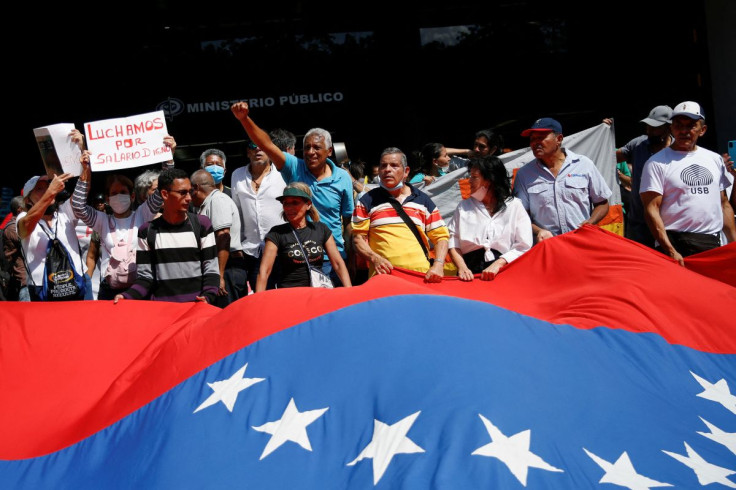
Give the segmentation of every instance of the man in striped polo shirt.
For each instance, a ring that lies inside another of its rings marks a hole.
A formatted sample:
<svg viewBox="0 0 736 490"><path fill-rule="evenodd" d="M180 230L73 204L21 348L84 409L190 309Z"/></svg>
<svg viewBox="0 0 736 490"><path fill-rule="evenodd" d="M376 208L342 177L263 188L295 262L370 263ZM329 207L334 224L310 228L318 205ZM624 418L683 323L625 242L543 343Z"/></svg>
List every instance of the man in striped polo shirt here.
<svg viewBox="0 0 736 490"><path fill-rule="evenodd" d="M163 171L158 178L158 187L164 202L162 215L140 227L138 234L138 244L136 256L137 272L137 281L124 292L115 296L115 304L121 299L146 299L176 302L205 301L214 303L219 289L220 281L215 236L210 220L207 216L188 213L192 187L187 173L181 169L176 168ZM149 247L149 233L153 233L153 247ZM198 219L195 224L191 219Z"/></svg>
<svg viewBox="0 0 736 490"><path fill-rule="evenodd" d="M406 156L400 149L393 147L382 151L379 163L380 187L372 190L362 196L355 208L352 218L353 243L355 251L369 262L369 274L390 274L394 267L424 272L426 282L438 282L442 280L445 259L448 251L449 232L436 206L429 196L405 182L409 174ZM434 247L435 260L431 265L428 254L430 240ZM412 222L413 228L409 228L406 218Z"/></svg>

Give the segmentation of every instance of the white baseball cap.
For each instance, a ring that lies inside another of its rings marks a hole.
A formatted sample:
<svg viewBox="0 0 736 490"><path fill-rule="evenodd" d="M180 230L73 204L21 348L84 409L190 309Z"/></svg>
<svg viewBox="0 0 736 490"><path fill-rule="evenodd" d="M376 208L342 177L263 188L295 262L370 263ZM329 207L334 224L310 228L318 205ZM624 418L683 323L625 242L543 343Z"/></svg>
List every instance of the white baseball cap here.
<svg viewBox="0 0 736 490"><path fill-rule="evenodd" d="M48 180L48 176L45 175L41 176L34 176L29 179L25 184L22 191L22 196L27 197L35 188L37 184L40 179Z"/></svg>
<svg viewBox="0 0 736 490"><path fill-rule="evenodd" d="M677 116L683 115L688 117L692 119L705 119L701 106L697 103L692 101L686 101L677 105L674 109L672 115L673 118Z"/></svg>

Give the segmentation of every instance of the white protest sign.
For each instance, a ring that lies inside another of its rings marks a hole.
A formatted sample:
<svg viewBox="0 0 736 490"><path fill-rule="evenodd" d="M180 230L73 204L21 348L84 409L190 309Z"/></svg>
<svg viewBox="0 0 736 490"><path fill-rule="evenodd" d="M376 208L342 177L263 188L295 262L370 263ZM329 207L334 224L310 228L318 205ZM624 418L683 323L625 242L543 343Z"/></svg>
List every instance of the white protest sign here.
<svg viewBox="0 0 736 490"><path fill-rule="evenodd" d="M148 165L167 161L172 159L171 149L162 143L168 134L163 110L149 113L120 118L85 123L84 127L87 140L87 147L91 154L91 171L106 171L123 169Z"/></svg>
<svg viewBox="0 0 736 490"><path fill-rule="evenodd" d="M70 173L74 176L79 176L81 172L81 165L80 163L81 151L79 147L76 143L72 142L70 134L75 127L73 123L61 123L43 127L35 128L34 133L40 151L47 175L60 175L64 173Z"/></svg>

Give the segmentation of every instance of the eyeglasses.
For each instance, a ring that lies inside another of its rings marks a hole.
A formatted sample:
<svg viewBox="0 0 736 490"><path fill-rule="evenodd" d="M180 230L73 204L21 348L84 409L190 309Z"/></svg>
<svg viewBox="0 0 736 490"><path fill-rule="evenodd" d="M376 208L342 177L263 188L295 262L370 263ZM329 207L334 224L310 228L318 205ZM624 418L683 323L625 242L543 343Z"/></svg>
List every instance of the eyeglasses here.
<svg viewBox="0 0 736 490"><path fill-rule="evenodd" d="M169 190L169 192L179 194L182 198L191 193L191 189L184 189L182 190Z"/></svg>
<svg viewBox="0 0 736 490"><path fill-rule="evenodd" d="M259 146L252 142L248 142L247 147L249 149L254 150L258 150L260 149Z"/></svg>

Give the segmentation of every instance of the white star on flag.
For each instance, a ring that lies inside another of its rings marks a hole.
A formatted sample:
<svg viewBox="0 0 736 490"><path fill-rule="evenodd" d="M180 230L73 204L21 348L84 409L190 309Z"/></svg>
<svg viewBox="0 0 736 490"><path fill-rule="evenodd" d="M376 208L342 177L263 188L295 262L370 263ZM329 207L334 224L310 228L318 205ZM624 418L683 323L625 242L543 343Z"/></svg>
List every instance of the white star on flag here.
<svg viewBox="0 0 736 490"><path fill-rule="evenodd" d="M247 363L237 371L229 379L208 383L213 392L193 413L197 412L221 401L231 413L233 409L239 392L246 389L255 384L264 380L266 378L245 378L243 377L248 364Z"/></svg>
<svg viewBox="0 0 736 490"><path fill-rule="evenodd" d="M722 378L717 382L714 385L690 371L692 375L704 389L704 391L696 395L698 396L721 404L727 409L736 415L736 396L732 395L726 380Z"/></svg>
<svg viewBox="0 0 736 490"><path fill-rule="evenodd" d="M617 461L613 464L604 460L588 450L583 448L587 455L597 463L605 472L599 483L611 483L617 485L626 487L632 490L648 490L652 487L671 487L671 484L660 482L638 474L634 468L632 463L626 451L623 452Z"/></svg>
<svg viewBox="0 0 736 490"><path fill-rule="evenodd" d="M509 437L506 436L489 420L479 413L479 415L491 439L491 442L475 450L470 454L483 456L494 457L502 461L522 485L526 486L529 466L530 467L556 472L563 472L563 470L550 465L537 455L529 451L531 431L525 430Z"/></svg>
<svg viewBox="0 0 736 490"><path fill-rule="evenodd" d="M293 398L291 398L287 406L280 419L275 421L269 422L258 427L254 426L252 428L258 431L268 433L272 436L269 440L259 460L263 459L287 441L295 442L308 451L313 451L305 428L327 411L330 407L302 412L298 411Z"/></svg>
<svg viewBox="0 0 736 490"><path fill-rule="evenodd" d="M724 431L700 417L700 418L710 430L710 433L702 432L696 432L705 437L723 445L733 453L736 454L736 433L730 433Z"/></svg>
<svg viewBox="0 0 736 490"><path fill-rule="evenodd" d="M690 468L694 471L701 486L704 486L713 483L718 483L731 488L736 488L736 484L726 477L735 473L735 471L712 464L706 461L685 442L686 456L663 450L664 453L679 461Z"/></svg>
<svg viewBox="0 0 736 490"><path fill-rule="evenodd" d="M373 458L373 466L374 486L380 480L394 456L398 454L421 453L426 452L406 436L411 427L421 411L408 416L392 425L388 425L374 418L374 430L372 440L361 452L358 457L346 466L352 466L365 458Z"/></svg>

